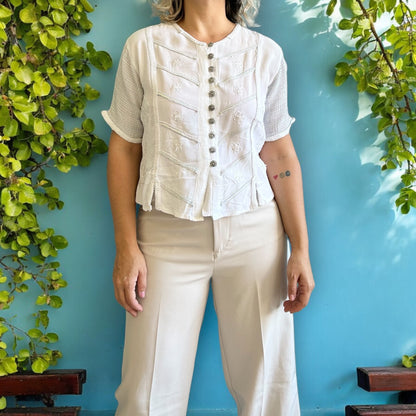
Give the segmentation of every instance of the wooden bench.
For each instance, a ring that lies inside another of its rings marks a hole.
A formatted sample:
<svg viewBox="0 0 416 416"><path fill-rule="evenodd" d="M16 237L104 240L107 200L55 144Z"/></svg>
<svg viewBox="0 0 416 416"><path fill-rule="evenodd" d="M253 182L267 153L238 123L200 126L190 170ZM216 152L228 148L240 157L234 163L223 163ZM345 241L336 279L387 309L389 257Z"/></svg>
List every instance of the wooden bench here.
<svg viewBox="0 0 416 416"><path fill-rule="evenodd" d="M358 386L369 392L394 391L400 391L399 399L403 404L377 405L349 405L345 407L345 416L395 416L399 415L416 416L416 405L414 401L414 394L416 390L416 368L392 367L361 367L357 369L357 380ZM408 399L409 403L404 402Z"/></svg>
<svg viewBox="0 0 416 416"><path fill-rule="evenodd" d="M79 370L53 370L40 374L26 373L28 374L16 374L0 377L0 396L15 396L17 401L26 401L41 400L46 407L28 407L8 408L0 412L0 414L19 416L29 415L36 416L58 415L63 416L77 416L81 407L54 407L54 401L52 396L57 395L68 394L81 395L83 385L86 381L86 370L82 369Z"/></svg>
<svg viewBox="0 0 416 416"><path fill-rule="evenodd" d="M47 408L49 407L43 408L39 407L37 408L24 408L6 409L0 412L0 414L10 415L17 416L25 416L29 415L34 416L50 416L54 415L59 416L79 416L80 407L53 407Z"/></svg>
<svg viewBox="0 0 416 416"><path fill-rule="evenodd" d="M350 406L346 406L345 413L346 416L392 416L403 415L412 416L416 415L416 405L409 405L400 404L396 405L370 405Z"/></svg>

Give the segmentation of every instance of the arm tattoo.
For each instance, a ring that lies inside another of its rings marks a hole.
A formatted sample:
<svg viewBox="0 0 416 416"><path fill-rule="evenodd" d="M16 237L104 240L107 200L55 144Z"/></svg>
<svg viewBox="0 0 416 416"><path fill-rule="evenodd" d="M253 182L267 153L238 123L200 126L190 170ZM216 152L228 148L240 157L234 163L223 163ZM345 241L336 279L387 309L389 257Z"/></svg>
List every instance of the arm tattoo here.
<svg viewBox="0 0 416 416"><path fill-rule="evenodd" d="M292 173L288 170L284 172L282 172L278 175L274 175L273 178L274 180L275 178L275 180L279 178L284 179L282 178L289 177L291 174Z"/></svg>

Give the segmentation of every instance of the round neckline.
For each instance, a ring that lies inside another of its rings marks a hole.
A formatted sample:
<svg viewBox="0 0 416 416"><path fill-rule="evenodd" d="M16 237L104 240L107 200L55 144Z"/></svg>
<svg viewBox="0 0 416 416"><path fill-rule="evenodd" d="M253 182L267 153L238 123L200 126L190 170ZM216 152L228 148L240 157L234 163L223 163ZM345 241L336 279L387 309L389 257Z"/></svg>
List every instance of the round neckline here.
<svg viewBox="0 0 416 416"><path fill-rule="evenodd" d="M221 39L215 42L204 42L197 39L184 29L176 22L174 22L173 25L177 30L180 33L195 43L200 45L204 45L206 46L211 45L216 45L227 40L232 38L240 26L237 22L234 27L231 32L230 32L225 36Z"/></svg>

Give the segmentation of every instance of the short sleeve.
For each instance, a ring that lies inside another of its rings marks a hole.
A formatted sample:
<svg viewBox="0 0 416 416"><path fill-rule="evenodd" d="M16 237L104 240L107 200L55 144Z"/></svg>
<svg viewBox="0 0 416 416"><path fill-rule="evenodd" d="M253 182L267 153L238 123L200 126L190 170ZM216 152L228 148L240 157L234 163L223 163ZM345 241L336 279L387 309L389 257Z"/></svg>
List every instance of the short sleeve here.
<svg viewBox="0 0 416 416"><path fill-rule="evenodd" d="M138 68L134 65L138 63L132 61L127 44L126 44L122 53L116 76L111 105L109 110L101 112L103 117L111 129L127 141L134 143L141 143L143 134L143 126L141 120L140 113L143 96L143 89L141 83Z"/></svg>
<svg viewBox="0 0 416 416"><path fill-rule="evenodd" d="M277 66L277 71L268 88L265 107L264 123L266 134L266 141L273 141L282 138L288 134L295 119L288 114L287 93L287 64L279 47L280 57L279 63Z"/></svg>

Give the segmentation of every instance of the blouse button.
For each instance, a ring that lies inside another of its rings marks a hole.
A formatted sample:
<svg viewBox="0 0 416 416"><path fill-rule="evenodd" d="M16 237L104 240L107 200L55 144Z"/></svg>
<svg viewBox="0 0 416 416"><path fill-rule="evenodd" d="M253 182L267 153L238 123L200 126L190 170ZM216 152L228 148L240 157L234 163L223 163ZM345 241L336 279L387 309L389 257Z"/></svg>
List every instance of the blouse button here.
<svg viewBox="0 0 416 416"><path fill-rule="evenodd" d="M209 150L210 153L215 153L216 152L216 148L214 147L210 147Z"/></svg>
<svg viewBox="0 0 416 416"><path fill-rule="evenodd" d="M211 84L215 82L215 78L214 77L210 77L208 80L209 84L210 82Z"/></svg>
<svg viewBox="0 0 416 416"><path fill-rule="evenodd" d="M208 47L212 47L214 45L213 42L209 42L211 43L208 43Z"/></svg>
<svg viewBox="0 0 416 416"><path fill-rule="evenodd" d="M214 111L215 109L215 105L211 104L208 106L208 110L210 111Z"/></svg>
<svg viewBox="0 0 416 416"><path fill-rule="evenodd" d="M215 167L217 164L218 163L214 160L213 159L210 163L211 168L212 167Z"/></svg>
<svg viewBox="0 0 416 416"><path fill-rule="evenodd" d="M216 94L216 92L212 90L210 91L209 92L209 97L214 97Z"/></svg>
<svg viewBox="0 0 416 416"><path fill-rule="evenodd" d="M210 133L209 134L209 138L211 139L215 138L215 134L212 132Z"/></svg>
<svg viewBox="0 0 416 416"><path fill-rule="evenodd" d="M208 71L210 72L214 72L215 68L214 66L209 66Z"/></svg>
<svg viewBox="0 0 416 416"><path fill-rule="evenodd" d="M211 118L208 120L208 123L212 125L213 124L215 124L215 119Z"/></svg>
<svg viewBox="0 0 416 416"><path fill-rule="evenodd" d="M208 59L213 59L214 58L214 54L213 53L209 53L208 55Z"/></svg>

